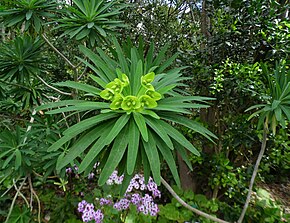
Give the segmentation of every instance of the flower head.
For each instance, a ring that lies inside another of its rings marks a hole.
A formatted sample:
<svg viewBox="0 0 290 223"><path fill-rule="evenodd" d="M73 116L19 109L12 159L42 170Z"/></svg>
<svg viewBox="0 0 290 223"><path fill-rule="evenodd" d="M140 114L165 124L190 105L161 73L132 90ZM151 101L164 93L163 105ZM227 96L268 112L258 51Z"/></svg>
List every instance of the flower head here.
<svg viewBox="0 0 290 223"><path fill-rule="evenodd" d="M111 104L110 103L110 107L112 110L116 110L122 107L121 106L121 105L123 101L123 97L119 94L117 94L114 98Z"/></svg>
<svg viewBox="0 0 290 223"><path fill-rule="evenodd" d="M156 101L160 100L162 98L161 94L153 90L148 90L146 91L146 95L147 95Z"/></svg>
<svg viewBox="0 0 290 223"><path fill-rule="evenodd" d="M149 96L148 95L144 95L139 98L140 104L140 105L143 109L144 107L153 108L157 106L157 102Z"/></svg>
<svg viewBox="0 0 290 223"><path fill-rule="evenodd" d="M115 77L114 81L111 82L106 85L106 89L110 89L114 94L118 94L122 92L124 85L124 84L120 79L116 78Z"/></svg>
<svg viewBox="0 0 290 223"><path fill-rule="evenodd" d="M103 99L108 100L113 100L114 96L114 93L111 89L107 88L101 92L100 91L100 95Z"/></svg>
<svg viewBox="0 0 290 223"><path fill-rule="evenodd" d="M129 112L131 112L140 108L140 102L136 96L126 96L123 101L121 105L121 108L126 111Z"/></svg>
<svg viewBox="0 0 290 223"><path fill-rule="evenodd" d="M152 82L153 82L155 76L154 72L151 72L141 77L141 85L145 88L149 90L154 90L154 88L151 83Z"/></svg>

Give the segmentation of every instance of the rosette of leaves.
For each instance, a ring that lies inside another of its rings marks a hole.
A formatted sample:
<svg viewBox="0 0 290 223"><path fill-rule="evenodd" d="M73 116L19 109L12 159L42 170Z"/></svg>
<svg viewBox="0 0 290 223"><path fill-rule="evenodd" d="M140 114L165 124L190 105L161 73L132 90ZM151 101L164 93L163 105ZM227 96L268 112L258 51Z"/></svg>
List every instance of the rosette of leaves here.
<svg viewBox="0 0 290 223"><path fill-rule="evenodd" d="M113 57L108 56L101 48L96 48L96 53L81 45L80 50L89 58L92 63L80 59L96 73L90 77L96 82L97 87L86 84L69 81L57 84L61 86L71 87L82 90L95 97L101 95L111 101L127 101L132 103L138 99L138 93L143 92L140 96L146 95L142 100L146 101L147 97L159 99L156 106L146 106L141 110L130 108L130 113L125 109L115 109L108 101L87 101L67 100L40 106L38 110L52 109L45 114L54 114L71 111L78 112L98 109L99 113L72 126L63 132L63 136L49 147L47 151L56 151L69 142L77 138L68 152L57 164L58 170L73 162L78 156L82 160L79 168L80 172L89 172L98 160L101 164L102 169L99 180L100 185L104 184L113 171L117 168L120 174L125 174L125 183L131 177L135 170L142 170L146 180L152 174L155 182L160 185L160 164L165 160L178 186L180 182L175 160L176 151L180 154L192 170L191 164L187 156L187 151L198 156L200 152L176 129L175 125L180 124L201 134L210 140L215 137L212 133L198 123L182 115L192 113L191 109L207 108L209 106L205 102L211 98L187 95L181 94L177 86L185 86L180 82L184 80L181 73L184 67L180 68L167 69L177 57L177 54L166 60L165 56L168 46L166 46L155 56L153 43L150 47L148 53L144 56L142 42L138 48L125 44L122 48L117 41L113 39L114 49L112 53ZM118 89L118 95L111 91L103 92L99 88L105 89L113 86ZM128 77L128 85L122 86L123 81ZM120 88L123 95L129 96L127 100L120 95ZM151 72L155 72L155 78L153 77Z"/></svg>
<svg viewBox="0 0 290 223"><path fill-rule="evenodd" d="M109 33L114 33L114 29L125 25L120 21L115 19L117 15L121 13L121 10L127 5L123 4L121 5L118 1L114 0L109 1L107 0L73 0L73 6L65 7L65 14L63 14L63 18L58 20L59 26L55 27L58 29L60 28L64 31L63 35L68 35L71 39L74 38L77 40L83 41L84 40L89 42L91 46L94 46L96 42L98 42L105 39Z"/></svg>
<svg viewBox="0 0 290 223"><path fill-rule="evenodd" d="M286 128L286 121L290 122L290 72L287 68L284 60L284 62L276 63L276 67L274 71L274 75L269 71L267 65L263 63L262 68L263 72L266 77L269 88L267 94L264 98L266 99L265 103L255 105L251 107L246 110L247 111L255 109L259 109L250 116L249 120L259 114L258 128L262 128L265 123L267 130L269 125L274 135L275 135L277 126L280 125L284 128Z"/></svg>
<svg viewBox="0 0 290 223"><path fill-rule="evenodd" d="M5 43L1 46L0 55L0 77L6 80L11 80L9 81L15 80L19 83L23 83L24 80L29 81L31 75L39 74L40 70L40 63L42 62L41 49L43 42L38 38L34 39L29 36L23 36L21 37L16 37L12 42Z"/></svg>
<svg viewBox="0 0 290 223"><path fill-rule="evenodd" d="M0 12L0 16L2 16L2 20L5 27L22 28L22 25L24 25L24 31L31 30L35 30L38 34L42 29L44 22L44 18L49 18L53 17L57 7L56 1L52 0L46 1L48 0L17 0L15 1L10 1L9 4L5 4L5 6Z"/></svg>

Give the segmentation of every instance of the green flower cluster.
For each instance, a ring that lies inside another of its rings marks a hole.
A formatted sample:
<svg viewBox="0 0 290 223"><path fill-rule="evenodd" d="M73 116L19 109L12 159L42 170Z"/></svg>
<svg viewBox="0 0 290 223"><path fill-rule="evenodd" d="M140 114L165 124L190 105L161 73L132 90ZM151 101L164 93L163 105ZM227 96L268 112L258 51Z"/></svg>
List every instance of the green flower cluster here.
<svg viewBox="0 0 290 223"><path fill-rule="evenodd" d="M121 78L116 78L111 82L107 84L105 89L99 94L103 99L112 101L109 107L113 110L121 109L129 113L133 112L133 111L137 112L141 112L145 108L153 108L157 106L157 101L161 99L162 95L156 91L151 83L152 83L155 77L154 71L147 74L141 77L141 87L137 95L138 96L128 95L124 95L123 89L129 85L129 78L124 74L120 74Z"/></svg>

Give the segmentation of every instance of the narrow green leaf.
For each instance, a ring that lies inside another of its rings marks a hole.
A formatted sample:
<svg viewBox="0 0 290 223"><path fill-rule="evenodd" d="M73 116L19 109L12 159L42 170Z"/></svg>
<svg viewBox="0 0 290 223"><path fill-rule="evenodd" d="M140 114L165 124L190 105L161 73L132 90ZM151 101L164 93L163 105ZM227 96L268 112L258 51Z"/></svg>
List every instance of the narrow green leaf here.
<svg viewBox="0 0 290 223"><path fill-rule="evenodd" d="M73 111L80 111L93 110L104 109L109 108L109 103L99 102L84 102L77 105L68 107L65 107L53 110L46 112L46 114L56 114L64 112Z"/></svg>
<svg viewBox="0 0 290 223"><path fill-rule="evenodd" d="M173 142L178 153L185 162L191 171L193 171L193 169L192 164L188 157L187 152L184 148L184 147L179 144L180 143L174 142Z"/></svg>
<svg viewBox="0 0 290 223"><path fill-rule="evenodd" d="M122 130L124 131L124 126L126 125L130 118L130 115L127 115L126 113L124 114L118 119L114 125L114 126L110 132L109 133L106 139L105 140L105 145L109 145Z"/></svg>
<svg viewBox="0 0 290 223"><path fill-rule="evenodd" d="M31 16L32 17L33 12L34 11L30 10L26 13L26 20L30 20Z"/></svg>
<svg viewBox="0 0 290 223"><path fill-rule="evenodd" d="M39 105L36 109L36 111L44 110L46 109L60 107L64 106L75 105L83 102L87 102L84 100L65 100L63 101L55 102L44 104L40 106Z"/></svg>
<svg viewBox="0 0 290 223"><path fill-rule="evenodd" d="M160 136L160 137L171 150L175 149L174 148L170 138L167 133L167 128L166 130L163 126L164 121L160 120L157 120L153 118L147 117L145 119L147 124L156 132L156 134Z"/></svg>
<svg viewBox="0 0 290 223"><path fill-rule="evenodd" d="M146 154L145 150L143 146L143 144L140 144L141 157L143 165L143 169L144 175L145 184L147 184L149 180L150 174L151 170L150 172L150 166L147 155Z"/></svg>
<svg viewBox="0 0 290 223"><path fill-rule="evenodd" d="M198 156L200 155L197 149L183 136L180 132L170 125L168 123L164 122L163 121L163 125L166 130L167 128L167 132L169 136L175 140L181 145L185 147L187 149L194 154Z"/></svg>
<svg viewBox="0 0 290 223"><path fill-rule="evenodd" d="M95 25L94 22L91 22L87 24L87 28L90 29Z"/></svg>
<svg viewBox="0 0 290 223"><path fill-rule="evenodd" d="M86 28L82 30L76 35L76 40L81 40L89 35L91 31L90 29L86 29Z"/></svg>
<svg viewBox="0 0 290 223"><path fill-rule="evenodd" d="M162 139L156 135L153 136L155 136L154 138L156 142L158 148L166 162L167 163L170 170L177 185L179 187L181 186L180 181L179 175L177 169L176 162L172 154L172 151L169 150L167 146L168 145L165 145Z"/></svg>
<svg viewBox="0 0 290 223"><path fill-rule="evenodd" d="M61 159L59 163L57 163L56 169L59 170L60 170L71 162L87 149L91 144L101 136L102 133L103 127L108 124L103 124L98 126L86 134L71 147L68 152L63 159Z"/></svg>
<svg viewBox="0 0 290 223"><path fill-rule="evenodd" d="M105 121L116 117L120 115L119 114L113 113L108 113L104 114L99 114L93 117L83 120L80 122L72 126L68 129L63 132L63 135L74 135L74 136L95 125L103 121Z"/></svg>
<svg viewBox="0 0 290 223"><path fill-rule="evenodd" d="M167 104L163 105L162 103L158 103L158 106L154 108L150 108L153 110L160 111L165 111L174 112L186 114L192 114L192 112L186 109L181 108L177 107L173 104Z"/></svg>
<svg viewBox="0 0 290 223"><path fill-rule="evenodd" d="M128 134L129 138L128 146L127 161L127 172L130 176L134 171L135 165L137 158L139 147L140 133L133 119L131 117L130 121Z"/></svg>
<svg viewBox="0 0 290 223"><path fill-rule="evenodd" d="M106 88L107 83L100 78L93 75L89 75L91 79L92 78L97 84L99 84L101 87Z"/></svg>
<svg viewBox="0 0 290 223"><path fill-rule="evenodd" d="M128 137L130 137L128 134L128 125L116 138L114 143L110 152L110 154L104 167L100 175L98 182L100 186L104 185L112 173L116 168L121 160L122 159L127 147L128 141Z"/></svg>
<svg viewBox="0 0 290 223"><path fill-rule="evenodd" d="M135 74L133 78L133 83L132 81L131 86L133 93L133 95L136 95L139 90L141 81L141 77L143 74L143 65L142 60L139 60L137 64Z"/></svg>
<svg viewBox="0 0 290 223"><path fill-rule="evenodd" d="M159 73L161 73L167 68L171 65L172 65L173 61L175 61L178 56L178 53L175 54L170 58L163 63L162 62L162 66L159 67L156 72Z"/></svg>
<svg viewBox="0 0 290 223"><path fill-rule="evenodd" d="M104 29L99 26L95 26L98 31L100 34L101 35L104 37L108 36L107 35Z"/></svg>
<svg viewBox="0 0 290 223"><path fill-rule="evenodd" d="M280 106L283 112L286 116L288 120L289 123L290 121L290 106L286 106L282 105Z"/></svg>
<svg viewBox="0 0 290 223"><path fill-rule="evenodd" d="M211 138L211 137L217 139L217 136L216 136L210 131L204 127L199 123L191 120L185 117L180 116L175 114L165 113L163 113L162 116L164 119L175 122L191 129L197 132L205 137L214 143L214 142Z"/></svg>
<svg viewBox="0 0 290 223"><path fill-rule="evenodd" d="M100 137L90 149L88 153L86 154L79 167L79 173L81 173L85 171L89 166L96 158L106 145L104 143L106 138L108 134L111 130L113 126L113 125L109 123L111 125L109 125L101 131L101 135Z"/></svg>
<svg viewBox="0 0 290 223"><path fill-rule="evenodd" d="M93 126L96 125L101 122L118 116L118 114L110 113L106 114L100 114L94 117L89 118L78 123L68 129L63 133L65 135L64 136L54 143L48 148L48 152L54 151L58 149L67 142L69 141L76 136L87 129L88 129Z"/></svg>
<svg viewBox="0 0 290 223"><path fill-rule="evenodd" d="M167 51L170 45L171 44L165 44L167 45L163 46L157 56L153 62L153 66L157 66L164 60L166 51Z"/></svg>
<svg viewBox="0 0 290 223"><path fill-rule="evenodd" d="M158 186L161 182L160 165L160 161L158 151L155 142L151 133L149 132L148 131L148 135L149 139L148 142L147 142L143 140L142 141L144 148L146 154L148 159L154 180Z"/></svg>
<svg viewBox="0 0 290 223"><path fill-rule="evenodd" d="M148 115L156 119L160 119L160 118L154 111L148 110L144 110L140 112L142 113L140 114Z"/></svg>
<svg viewBox="0 0 290 223"><path fill-rule="evenodd" d="M15 153L15 158L16 156L15 161L15 167L16 171L21 165L22 159L21 153L19 149L16 149L14 153Z"/></svg>
<svg viewBox="0 0 290 223"><path fill-rule="evenodd" d="M82 83L71 81L67 81L65 82L56 83L55 85L59 86L68 87L75 89L76 89L97 95L102 91L100 89L90 85Z"/></svg>
<svg viewBox="0 0 290 223"><path fill-rule="evenodd" d="M116 52L119 60L120 66L121 64L121 69L125 74L129 74L130 73L128 65L126 59L124 55L121 47L118 42L116 38L113 38L113 42L116 48Z"/></svg>
<svg viewBox="0 0 290 223"><path fill-rule="evenodd" d="M141 134L143 139L147 142L148 140L148 133L146 123L144 117L140 113L134 112L133 111L133 115L135 122L137 125Z"/></svg>

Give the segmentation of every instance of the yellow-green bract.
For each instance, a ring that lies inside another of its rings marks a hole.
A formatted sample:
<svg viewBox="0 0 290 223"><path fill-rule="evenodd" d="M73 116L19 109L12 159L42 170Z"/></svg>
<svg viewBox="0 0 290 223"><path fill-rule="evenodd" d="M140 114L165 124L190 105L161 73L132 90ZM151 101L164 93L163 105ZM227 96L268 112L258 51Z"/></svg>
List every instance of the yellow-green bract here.
<svg viewBox="0 0 290 223"><path fill-rule="evenodd" d="M130 81L126 74L122 73L121 78L122 79L116 78L105 86L106 87L100 94L101 97L106 100L112 101L110 105L110 110L116 110L121 109L125 111L129 114L134 111L135 112L140 112L147 108L154 108L158 105L156 101L160 100L163 96L158 92L156 91L151 83L154 81L155 76L154 72L151 72L141 77L141 88L139 91L138 96L132 95L124 95L124 91L123 91L125 87L129 86ZM118 74L121 71L117 71Z"/></svg>

